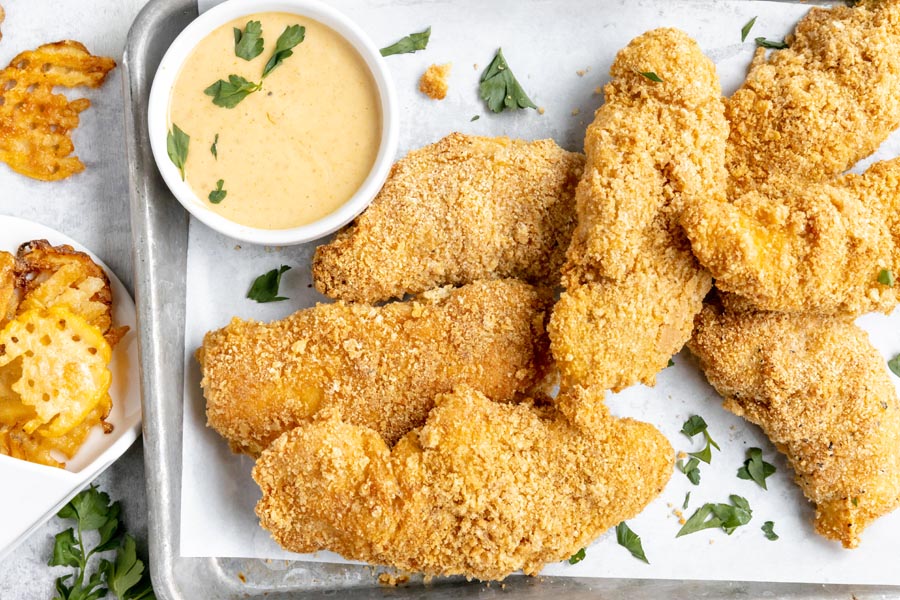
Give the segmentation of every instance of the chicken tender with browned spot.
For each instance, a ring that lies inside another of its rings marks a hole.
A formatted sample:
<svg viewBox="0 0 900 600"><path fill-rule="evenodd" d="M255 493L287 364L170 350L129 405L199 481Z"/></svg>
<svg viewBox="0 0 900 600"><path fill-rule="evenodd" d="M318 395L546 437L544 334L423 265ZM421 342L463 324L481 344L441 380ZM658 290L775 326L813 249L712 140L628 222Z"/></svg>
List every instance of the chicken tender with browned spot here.
<svg viewBox="0 0 900 600"><path fill-rule="evenodd" d="M257 455L276 438L322 410L333 411L350 424L370 427L391 444L424 421L437 394L447 392L457 385L468 385L504 402L552 382L553 372L544 325L552 298L547 294L514 279L476 282L456 290L445 288L425 293L412 300L378 307L340 302L318 305L271 324L235 319L227 327L207 334L197 354L202 370L208 424L227 440L234 451Z"/></svg>
<svg viewBox="0 0 900 600"><path fill-rule="evenodd" d="M724 155L727 130L715 66L686 34L674 29L656 29L638 37L619 53L611 69L612 80L605 89L606 103L599 108L585 138L587 164L576 194L578 222L562 273L566 291L554 308L549 330L553 354L566 384L594 385L616 391L637 383L654 384L656 375L689 338L694 320L711 285L711 277L696 261L678 221L683 204L709 198L724 200L725 184Z"/></svg>
<svg viewBox="0 0 900 600"><path fill-rule="evenodd" d="M424 426L409 433L391 448L376 431L346 423L334 417L304 424L280 437L260 457L252 473L263 493L256 510L263 527L286 549L304 553L329 548L345 557L432 575L460 575L481 580L500 580L519 569L533 576L546 564L566 559L613 526L638 514L664 487L672 472L673 450L665 437L649 424L610 416L600 395L577 387L561 394L554 405L498 404L473 389L463 388L437 398Z"/></svg>
<svg viewBox="0 0 900 600"><path fill-rule="evenodd" d="M316 289L335 299L373 303L450 284L460 285L483 279L511 277L551 287L559 284L559 273L575 222L574 191L583 170L583 155L563 150L550 139L532 142L502 138L475 137L454 133L434 144L412 152L395 164L385 185L370 207L332 242L318 248L312 264Z"/></svg>
<svg viewBox="0 0 900 600"><path fill-rule="evenodd" d="M793 35L788 37L789 48L769 53L759 48L745 82L726 103L726 115L731 128L728 144L729 197L736 197L764 183L784 180L825 181L841 173L874 151L900 123L900 0L868 0L855 7L814 8L799 22Z"/></svg>
<svg viewBox="0 0 900 600"><path fill-rule="evenodd" d="M806 497L816 505L815 529L821 534L850 548L858 546L864 528L900 504L900 404L882 358L861 329L842 317L764 312L723 313L719 307L707 306L698 318L696 331L688 346L697 357L709 381L724 398L725 408L760 426L780 451L784 452Z"/></svg>
<svg viewBox="0 0 900 600"><path fill-rule="evenodd" d="M690 205L682 212L682 223L691 241L694 254L713 275L718 289L741 296L744 305L762 310L858 315L873 311L889 312L897 305L897 291L882 272L900 273L900 158L875 164L863 175L850 174L825 183L816 183L785 180L779 187L766 183L728 203L711 200Z"/></svg>

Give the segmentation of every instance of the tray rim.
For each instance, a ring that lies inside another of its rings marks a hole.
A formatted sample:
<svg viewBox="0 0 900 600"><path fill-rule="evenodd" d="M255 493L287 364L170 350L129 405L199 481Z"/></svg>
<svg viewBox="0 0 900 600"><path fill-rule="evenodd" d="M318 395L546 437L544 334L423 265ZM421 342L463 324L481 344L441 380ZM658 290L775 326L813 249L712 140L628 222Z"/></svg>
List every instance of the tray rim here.
<svg viewBox="0 0 900 600"><path fill-rule="evenodd" d="M133 22L128 34L122 62L125 121L125 145L128 158L129 202L133 240L134 294L137 311L143 416L143 435L148 511L148 530L151 572L157 597L173 600L193 598L183 586L183 580L199 567L209 575L221 575L223 566L263 564L258 559L188 558L179 556L181 466L182 456L181 411L170 415L165 404L176 404L179 409L183 394L185 281L177 265L186 263L188 215L168 192L157 171L148 144L146 112L152 74L146 70L148 47L167 25L180 19L187 23L198 14L197 0L149 0ZM363 598L430 596L442 598L472 597L514 592L526 597L543 598L562 591L570 597L593 597L604 592L636 598L693 598L697 597L846 598L852 594L859 598L900 598L900 587L821 584L601 578L537 577L514 576L507 579L504 586L465 582L459 579L443 580L436 585L389 588L379 587L373 578L370 586L343 588L327 585L314 588L286 587L251 587L214 590L206 586L214 581L193 581L212 598L281 598L338 593ZM839 0L804 2L807 6L840 4ZM161 263L176 271L174 279L159 271ZM158 230L162 219L166 225L164 233Z"/></svg>

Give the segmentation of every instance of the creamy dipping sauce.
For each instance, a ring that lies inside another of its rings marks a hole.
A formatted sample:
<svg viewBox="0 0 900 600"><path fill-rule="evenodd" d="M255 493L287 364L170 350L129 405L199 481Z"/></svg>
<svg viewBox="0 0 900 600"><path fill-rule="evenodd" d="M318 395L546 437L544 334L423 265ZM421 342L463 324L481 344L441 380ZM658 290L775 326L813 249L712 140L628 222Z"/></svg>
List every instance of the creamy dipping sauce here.
<svg viewBox="0 0 900 600"><path fill-rule="evenodd" d="M378 153L382 127L377 87L362 57L349 42L325 25L300 15L285 13L261 13L245 16L223 25L201 40L184 62L171 92L168 115L170 131L174 123L191 138L185 165L185 179L197 196L213 211L238 224L264 229L286 229L311 223L335 211L352 196L368 176ZM250 94L233 108L218 107L203 90L234 73L253 83L259 82L265 65L272 55L278 38L286 27L297 24L306 27L305 40L264 79L261 91ZM249 61L235 55L234 27L243 31L248 21L261 21L264 52ZM207 200L220 179L227 194L218 205ZM217 134L216 156L210 151Z"/></svg>

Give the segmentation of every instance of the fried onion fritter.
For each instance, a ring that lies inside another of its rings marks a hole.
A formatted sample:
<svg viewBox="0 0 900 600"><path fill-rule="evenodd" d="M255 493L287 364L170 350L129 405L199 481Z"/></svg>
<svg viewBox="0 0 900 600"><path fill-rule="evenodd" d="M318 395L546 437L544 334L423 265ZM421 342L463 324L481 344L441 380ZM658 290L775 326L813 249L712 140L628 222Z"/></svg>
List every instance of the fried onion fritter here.
<svg viewBox="0 0 900 600"><path fill-rule="evenodd" d="M197 356L202 368L208 423L237 451L256 456L280 435L325 409L334 410L349 423L371 427L391 444L424 421L437 394L447 392L457 385L466 384L502 402L548 384L552 369L544 323L552 297L515 279L476 282L458 289L444 288L425 293L408 302L398 302L379 307L348 303L320 304L270 324L234 319L227 327L207 334Z"/></svg>
<svg viewBox="0 0 900 600"><path fill-rule="evenodd" d="M724 313L719 307L706 306L697 320L697 326L688 347L697 357L709 381L724 398L724 408L760 426L780 451L785 454L806 497L816 505L815 529L822 535L840 542L849 549L858 546L863 528L900 505L900 403L882 357L870 343L865 332L843 317L765 312Z"/></svg>
<svg viewBox="0 0 900 600"><path fill-rule="evenodd" d="M765 49L758 49L745 82L726 102L726 116L731 127L727 152L727 168L730 175L728 197L737 197L768 181L777 185L786 180L821 182L840 174L874 151L900 123L900 7L900 0L868 0L855 7L814 8L799 22L787 48L767 54Z"/></svg>
<svg viewBox="0 0 900 600"><path fill-rule="evenodd" d="M313 274L317 290L336 299L374 303L450 284L459 286L481 279L512 277L555 288L574 224L574 192L583 167L583 155L563 150L551 140L528 142L506 138L475 137L454 133L431 145L413 151L394 165L387 182L370 207L348 228L339 233L332 242L317 249L313 261Z"/></svg>
<svg viewBox="0 0 900 600"><path fill-rule="evenodd" d="M668 440L650 424L610 416L601 396L577 387L563 393L553 406L496 403L469 387L439 396L423 427L411 431L392 448L371 428L344 423L335 416L304 424L278 438L259 458L252 474L264 494L255 508L262 524L285 549L304 553L328 548L346 557L432 575L461 575L486 581L502 579L519 569L533 576L547 563L566 559L611 527L638 514L663 489L672 472L673 452Z"/></svg>
<svg viewBox="0 0 900 600"><path fill-rule="evenodd" d="M83 97L70 102L65 95L52 93L55 86L74 87L80 86L99 87L115 64L112 59L94 56L79 42L68 40L40 46L36 50L19 53L0 74L0 161L7 163L14 171L32 178L47 181L63 179L84 169L84 164L73 154L74 146L69 134L79 124L79 113L90 107L90 101Z"/></svg>
<svg viewBox="0 0 900 600"><path fill-rule="evenodd" d="M686 207L681 219L697 259L714 275L717 289L739 295L745 301L740 304L762 310L858 315L873 311L890 312L898 302L897 289L878 280L883 269L900 274L900 158L875 164L863 175L849 174L826 183L817 183L785 180L780 187L764 184L728 203L710 200L696 202ZM730 308L739 304L729 300Z"/></svg>
<svg viewBox="0 0 900 600"><path fill-rule="evenodd" d="M567 289L555 307L549 329L553 353L565 382L619 390L639 382L652 385L657 374L690 337L694 317L711 285L711 276L698 265L677 222L682 204L708 197L724 198L725 184L724 155L727 132L715 66L686 34L674 29L657 29L639 36L618 54L611 69L612 80L605 89L606 103L599 108L585 138L587 164L576 194L578 221L562 276ZM663 82L655 82L643 73L653 73Z"/></svg>

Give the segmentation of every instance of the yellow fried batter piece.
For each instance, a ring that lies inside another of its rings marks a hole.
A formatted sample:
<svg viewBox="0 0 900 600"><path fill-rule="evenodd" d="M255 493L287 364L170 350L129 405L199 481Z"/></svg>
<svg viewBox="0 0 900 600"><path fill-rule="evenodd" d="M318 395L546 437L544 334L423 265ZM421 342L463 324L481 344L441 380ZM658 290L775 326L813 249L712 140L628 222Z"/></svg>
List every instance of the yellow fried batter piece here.
<svg viewBox="0 0 900 600"><path fill-rule="evenodd" d="M503 402L543 384L552 371L544 323L552 298L524 283L510 279L474 283L456 290L446 288L427 292L413 300L377 307L339 302L302 310L284 320L268 324L235 319L227 327L207 334L197 356L202 368L208 423L228 441L234 451L257 455L281 434L324 409L334 410L349 423L371 427L391 444L424 421L437 394L450 391L456 385L467 384Z"/></svg>
<svg viewBox="0 0 900 600"><path fill-rule="evenodd" d="M109 280L104 270L85 253L77 251L68 245L52 246L45 240L35 240L21 245L18 250L19 276L24 284L23 297L19 311L64 305L100 329L110 346L115 346L128 330L128 327L112 327L112 293Z"/></svg>
<svg viewBox="0 0 900 600"><path fill-rule="evenodd" d="M0 330L14 317L18 306L19 296L17 281L17 263L15 258L12 254L0 251Z"/></svg>
<svg viewBox="0 0 900 600"><path fill-rule="evenodd" d="M759 312L723 313L718 307L706 306L698 318L696 331L688 346L697 357L709 381L724 398L724 407L758 425L786 456L806 497L816 505L815 528L822 536L841 541L846 548L855 548L866 525L900 506L900 404L882 358L869 341L866 333L842 317Z"/></svg>
<svg viewBox="0 0 900 600"><path fill-rule="evenodd" d="M813 8L799 23L787 49L772 52L767 59L765 49L758 49L745 83L726 103L726 116L731 126L727 156L730 197L738 196L767 181L777 183L781 180L824 181L842 172L873 152L900 123L900 7L899 0L870 0L852 8L841 6L830 9Z"/></svg>
<svg viewBox="0 0 900 600"><path fill-rule="evenodd" d="M318 247L312 264L316 289L331 297L348 301L377 302L450 284L460 285L481 279L512 277L552 287L559 283L559 272L574 224L574 191L582 172L583 156L559 148L552 140L529 142L504 138L475 137L454 133L434 144L412 152L395 164L383 189L365 213L327 245Z"/></svg>
<svg viewBox="0 0 900 600"><path fill-rule="evenodd" d="M890 312L897 303L897 290L878 279L882 270L900 272L900 158L875 164L863 175L850 174L825 183L783 181L780 187L764 185L735 199L732 203L712 201L700 202L685 208L682 220L697 258L712 274L719 289L741 295L747 304L758 309L791 312L843 313L857 315L872 311Z"/></svg>
<svg viewBox="0 0 900 600"><path fill-rule="evenodd" d="M99 87L115 64L112 59L92 56L83 45L74 41L62 41L41 46L37 50L20 53L0 74L0 161L7 163L14 171L35 179L50 181L62 179L83 170L85 165L73 154L74 146L68 134L79 124L79 113L90 107L90 101L84 97L70 102L64 95L52 93L55 86L75 87L80 86Z"/></svg>
<svg viewBox="0 0 900 600"><path fill-rule="evenodd" d="M576 387L557 399L557 407L495 403L477 391L465 388L438 397L425 425L409 433L391 449L375 431L331 418L304 424L280 437L262 454L252 473L264 494L255 508L262 524L285 549L304 553L328 548L348 557L430 575L461 575L482 580L499 580L520 569L533 576L547 563L566 559L614 525L636 515L663 489L672 472L673 450L665 437L649 424L610 416L600 396Z"/></svg>
<svg viewBox="0 0 900 600"><path fill-rule="evenodd" d="M452 65L448 63L443 65L432 64L423 74L419 81L419 90L428 97L435 100L442 100L446 97L448 90L448 85L447 81Z"/></svg>
<svg viewBox="0 0 900 600"><path fill-rule="evenodd" d="M727 133L715 66L685 33L672 29L658 29L639 36L619 53L611 69L612 81L605 89L606 103L599 108L585 138L587 164L576 194L578 224L568 251L563 277L567 290L554 308L549 330L553 353L565 382L598 386L616 391L639 382L652 385L656 375L689 338L694 318L711 286L711 277L697 263L677 222L682 205L708 197L724 200L725 183L724 152ZM641 73L654 73L660 83Z"/></svg>

